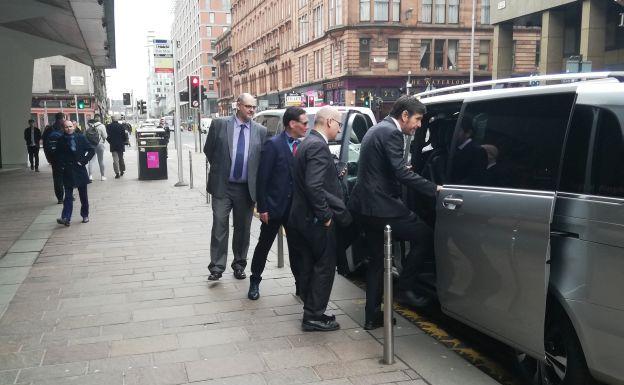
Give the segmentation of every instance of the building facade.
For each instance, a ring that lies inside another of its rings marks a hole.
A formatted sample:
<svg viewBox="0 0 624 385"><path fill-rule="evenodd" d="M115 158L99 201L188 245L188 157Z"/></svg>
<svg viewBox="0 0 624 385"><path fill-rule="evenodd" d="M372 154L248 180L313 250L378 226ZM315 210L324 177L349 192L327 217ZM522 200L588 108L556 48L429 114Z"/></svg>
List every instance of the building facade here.
<svg viewBox="0 0 624 385"><path fill-rule="evenodd" d="M188 90L187 76L194 75L199 75L205 91L201 111L202 115L210 115L217 112L218 87L218 64L214 59L217 38L229 28L231 22L230 5L229 0L176 0L174 6L174 19L171 36L173 41L178 41L179 45L176 49L176 59L180 66L176 70L175 81L178 92ZM197 112L189 108L188 103L181 102L181 119L185 122L189 116L195 119Z"/></svg>
<svg viewBox="0 0 624 385"><path fill-rule="evenodd" d="M499 78L509 76L513 71L515 49L517 42L512 31L517 28L532 28L540 32L536 43L540 46L538 65L541 74L553 73L610 70L624 70L624 0L531 0L520 2L508 1L499 3L498 7L492 9L492 21L494 25L494 52L493 75Z"/></svg>
<svg viewBox="0 0 624 385"><path fill-rule="evenodd" d="M221 35L217 40L216 45L216 51L214 59L218 64L218 73L219 77L218 82L219 95L218 104L218 111L220 115L229 115L232 111L233 94L232 83L232 73L229 58L232 51L231 42L231 30L228 30Z"/></svg>
<svg viewBox="0 0 624 385"><path fill-rule="evenodd" d="M469 83L470 68L472 1L459 0L237 0L232 2L231 53L220 59L229 62L233 95L248 91L257 96L261 107L284 107L287 94L299 94L306 103L362 106L369 105L371 100L382 100L380 113L385 113L392 103L405 89L409 79L412 93L439 87ZM477 0L474 54L474 80L483 80L491 78L493 59L492 41L494 28L490 20L491 7L489 0ZM512 72L517 75L534 73L537 69L539 30L531 27L516 27L512 33L518 42L516 64Z"/></svg>
<svg viewBox="0 0 624 385"><path fill-rule="evenodd" d="M34 60L32 91L31 118L35 120L40 128L54 122L54 115L58 112L64 112L70 120L78 122L81 127L86 127L86 122L93 117L96 113L105 116L107 112L107 104L105 82L105 76L103 70L95 70L86 65L62 56L55 56L47 58Z"/></svg>

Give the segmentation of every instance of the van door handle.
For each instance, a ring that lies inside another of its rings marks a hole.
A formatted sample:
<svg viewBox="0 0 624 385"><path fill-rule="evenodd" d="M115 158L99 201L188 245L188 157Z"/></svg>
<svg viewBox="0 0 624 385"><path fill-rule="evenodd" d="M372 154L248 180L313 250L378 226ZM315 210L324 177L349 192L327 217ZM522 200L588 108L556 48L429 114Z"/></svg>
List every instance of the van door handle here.
<svg viewBox="0 0 624 385"><path fill-rule="evenodd" d="M550 235L553 236L563 237L570 238L579 239L580 237L578 233L571 232L565 231L555 230L551 230Z"/></svg>
<svg viewBox="0 0 624 385"><path fill-rule="evenodd" d="M451 210L455 210L455 209L460 207L463 203L463 199L458 197L450 196L444 197L442 203L444 207Z"/></svg>

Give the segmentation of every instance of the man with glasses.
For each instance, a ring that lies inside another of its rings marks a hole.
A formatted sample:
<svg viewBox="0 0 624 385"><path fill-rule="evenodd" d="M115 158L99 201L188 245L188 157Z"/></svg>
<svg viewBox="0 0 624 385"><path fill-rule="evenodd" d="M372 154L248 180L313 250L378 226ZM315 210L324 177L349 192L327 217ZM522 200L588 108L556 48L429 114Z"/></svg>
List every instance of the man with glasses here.
<svg viewBox="0 0 624 385"><path fill-rule="evenodd" d="M420 270L424 257L431 252L429 239L433 236L432 229L414 213L410 211L402 200L402 184L425 197L434 198L440 187L408 169L404 155L404 135L414 135L426 111L425 106L415 97L401 96L395 103L387 117L368 131L362 141L356 182L349 201L349 208L354 213L355 219L363 225L370 255L366 276L365 330L369 330L381 327L383 323L383 315L381 310L383 267L383 235L384 227L389 224L396 239L412 242L399 282L399 301L415 306L425 306L428 302L428 298L417 292L414 286L415 276Z"/></svg>
<svg viewBox="0 0 624 385"><path fill-rule="evenodd" d="M213 224L211 234L209 274L208 280L215 281L220 279L226 267L229 235L229 213L233 211L233 231L232 250L234 259L231 265L236 279L246 279L244 270L247 263L247 256L250 240L250 230L254 203L256 199L256 181L262 145L265 141L267 129L252 120L257 106L256 98L245 92L237 98L237 113L233 116L212 120L207 139L203 150L210 165L210 169L207 184L207 192L212 195Z"/></svg>
<svg viewBox="0 0 624 385"><path fill-rule="evenodd" d="M288 225L289 252L294 245L296 254L299 258L297 265L300 296L304 303L302 327L303 331L332 331L340 328L333 315L325 314L334 280L336 265L336 225L345 226L350 225L351 217L345 205L342 190L328 143L334 140L340 131L340 113L336 108L327 106L321 108L316 115L314 128L298 148L294 164L294 175L293 198Z"/></svg>
<svg viewBox="0 0 624 385"><path fill-rule="evenodd" d="M307 130L308 118L304 109L297 107L289 107L284 112L283 119L284 131L265 142L262 151L257 180L257 209L262 223L258 243L253 254L248 298L256 301L259 297L259 288L268 253L281 226L286 228L292 201L293 181L293 163L299 145ZM289 245L289 258L291 270L295 279L296 293L299 296L297 262L298 256L294 255L294 249Z"/></svg>

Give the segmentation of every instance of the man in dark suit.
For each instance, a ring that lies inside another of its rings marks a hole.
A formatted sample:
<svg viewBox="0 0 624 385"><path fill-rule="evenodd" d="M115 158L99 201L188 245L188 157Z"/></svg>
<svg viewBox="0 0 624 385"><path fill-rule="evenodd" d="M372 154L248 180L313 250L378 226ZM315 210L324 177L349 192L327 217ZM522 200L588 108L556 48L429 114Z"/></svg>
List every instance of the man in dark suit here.
<svg viewBox="0 0 624 385"><path fill-rule="evenodd" d="M281 225L286 228L292 202L293 182L293 169L294 158L301 140L305 136L308 120L305 110L297 107L288 107L284 113L283 118L284 132L267 140L263 146L257 178L257 210L262 222L259 239L252 258L250 282L248 298L254 300L259 299L259 288L268 253ZM289 259L296 286L298 277L297 258L294 254L294 248L289 247Z"/></svg>
<svg viewBox="0 0 624 385"><path fill-rule="evenodd" d="M488 163L488 159L486 151L473 139L474 134L473 121L475 119L465 118L462 121L462 130L460 130L456 139L456 143L459 143L453 156L451 175L451 183L458 184L480 184L484 183L485 173Z"/></svg>
<svg viewBox="0 0 624 385"><path fill-rule="evenodd" d="M335 317L325 314L333 283L336 267L336 225L347 226L351 221L351 217L344 203L342 190L328 145L328 141L334 140L341 128L340 115L337 109L327 106L320 109L316 114L314 128L298 148L294 166L294 191L289 220L289 244L295 246L297 256L301 259L297 262L300 296L304 303L302 327L303 331L329 331L339 329L340 325L335 321Z"/></svg>
<svg viewBox="0 0 624 385"><path fill-rule="evenodd" d="M41 132L38 127L33 126L35 122L33 119L29 119L28 122L29 126L24 130L24 137L26 144L29 158L30 168L32 170L39 172L38 168L39 164L39 153L41 136Z"/></svg>
<svg viewBox="0 0 624 385"><path fill-rule="evenodd" d="M55 121L52 125L48 125L44 130L42 137L44 152L46 158L52 169L54 189L58 204L62 204L64 199L63 175L62 168L57 161L55 152L58 140L63 136L65 116L62 112L55 113Z"/></svg>
<svg viewBox="0 0 624 385"><path fill-rule="evenodd" d="M237 279L246 279L244 270L247 263L247 255L250 239L250 230L253 211L253 205L256 200L256 180L261 149L266 136L266 128L252 121L257 105L256 99L252 95L245 93L237 98L237 113L233 116L213 120L203 149L210 166L206 192L212 194L213 225L211 235L210 257L211 261L208 267L210 273L208 280L219 280L226 267L227 259L227 245L229 237L229 213L233 210L233 222L234 230L232 244L234 259L231 266Z"/></svg>
<svg viewBox="0 0 624 385"><path fill-rule="evenodd" d="M107 140L110 146L110 150L113 158L113 166L115 174L115 178L118 179L125 174L125 168L124 155L126 140L126 132L122 124L119 123L120 115L114 115L111 123L106 126Z"/></svg>
<svg viewBox="0 0 624 385"><path fill-rule="evenodd" d="M392 228L393 238L401 240L414 241L407 259L399 281L400 298L405 302L415 305L422 305L426 299L414 292L414 279L420 268L420 263L425 255L430 252L428 239L432 236L432 230L414 213L409 210L402 200L402 184L423 195L432 198L441 188L410 170L404 159L404 135L413 135L420 126L422 118L426 110L424 105L414 97L402 96L394 103L389 116L373 127L365 135L361 145L357 180L350 199L349 207L363 226L370 252L370 258L367 270L366 306L365 311L365 329L369 330L382 326L383 315L380 309L382 296L383 258L383 235L384 227L389 224Z"/></svg>

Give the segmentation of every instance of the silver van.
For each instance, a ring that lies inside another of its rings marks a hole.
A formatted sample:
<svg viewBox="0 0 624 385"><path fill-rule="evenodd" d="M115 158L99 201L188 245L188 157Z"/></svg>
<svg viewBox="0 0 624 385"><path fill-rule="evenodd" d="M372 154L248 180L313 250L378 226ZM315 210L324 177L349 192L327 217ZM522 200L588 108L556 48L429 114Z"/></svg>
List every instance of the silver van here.
<svg viewBox="0 0 624 385"><path fill-rule="evenodd" d="M624 73L596 73L552 75L491 81L430 91L418 95L428 108L422 129L436 143L426 143L425 151L440 148L437 164L429 164L430 177L444 186L435 203L435 258L419 283L432 289L446 314L515 348L519 365L533 384L588 385L596 379L611 384L624 384ZM461 133L466 130L472 131L472 141L482 147L488 163L474 172L464 172L474 166L464 157L460 159L458 147L467 139Z"/></svg>

